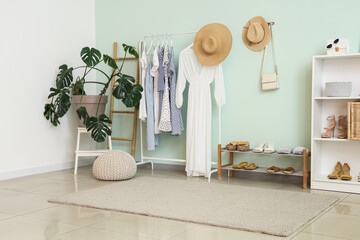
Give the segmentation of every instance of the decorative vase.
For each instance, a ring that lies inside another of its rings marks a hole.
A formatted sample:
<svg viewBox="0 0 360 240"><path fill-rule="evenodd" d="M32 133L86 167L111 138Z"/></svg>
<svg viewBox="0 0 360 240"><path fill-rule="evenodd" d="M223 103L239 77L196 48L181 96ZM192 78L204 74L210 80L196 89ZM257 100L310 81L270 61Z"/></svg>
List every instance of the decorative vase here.
<svg viewBox="0 0 360 240"><path fill-rule="evenodd" d="M99 104L98 115L104 114L105 112L105 108L108 101L108 96L92 95L73 95L72 98L72 102L74 105L76 110L82 106L86 108L88 113L90 117L92 116L96 116L96 112ZM81 127L85 127L83 123L83 119L79 119L77 116L78 120L78 126ZM101 96L101 101L100 99Z"/></svg>

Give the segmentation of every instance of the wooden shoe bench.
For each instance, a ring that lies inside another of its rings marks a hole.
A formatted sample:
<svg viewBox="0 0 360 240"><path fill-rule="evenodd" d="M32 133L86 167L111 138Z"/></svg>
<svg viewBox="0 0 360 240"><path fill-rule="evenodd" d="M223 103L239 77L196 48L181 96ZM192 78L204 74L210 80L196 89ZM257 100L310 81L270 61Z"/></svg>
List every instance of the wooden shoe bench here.
<svg viewBox="0 0 360 240"><path fill-rule="evenodd" d="M222 176L221 175L221 170L227 170L228 172L228 176L231 177L233 176L233 171L242 171L260 173L273 174L291 176L298 176L303 178L303 189L307 189L307 179L310 175L310 171L307 171L307 159L311 156L311 152L307 152L304 148L302 155L289 154L269 153L255 153L251 150L243 152L244 151L231 151L224 148L219 144L218 147L218 180L220 181ZM303 169L300 171L296 171L292 174L284 174L284 173L280 171L280 172L269 173L265 170L268 169L263 167L259 167L256 169L252 170L248 170L233 168L234 164L233 161L234 153L247 154L267 155L276 156L288 156L293 157L302 158L303 165ZM222 164L222 153L224 152L228 152L230 156L230 159L229 164L223 165Z"/></svg>

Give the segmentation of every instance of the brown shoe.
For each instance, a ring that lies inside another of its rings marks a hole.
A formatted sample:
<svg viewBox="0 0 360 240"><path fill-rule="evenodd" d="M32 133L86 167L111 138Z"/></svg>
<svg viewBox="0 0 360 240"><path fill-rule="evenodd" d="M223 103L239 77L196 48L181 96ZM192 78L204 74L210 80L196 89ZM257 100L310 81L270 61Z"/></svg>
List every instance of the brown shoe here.
<svg viewBox="0 0 360 240"><path fill-rule="evenodd" d="M266 171L270 173L277 172L281 171L282 169L278 167L274 166L267 168L267 170Z"/></svg>
<svg viewBox="0 0 360 240"><path fill-rule="evenodd" d="M281 171L285 174L293 174L294 172L294 168L290 167L284 169Z"/></svg>

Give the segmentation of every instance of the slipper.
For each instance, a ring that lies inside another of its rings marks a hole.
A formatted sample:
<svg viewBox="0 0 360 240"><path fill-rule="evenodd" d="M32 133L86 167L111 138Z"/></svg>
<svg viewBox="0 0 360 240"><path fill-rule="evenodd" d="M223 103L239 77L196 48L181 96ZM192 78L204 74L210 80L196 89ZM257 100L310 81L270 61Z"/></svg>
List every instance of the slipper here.
<svg viewBox="0 0 360 240"><path fill-rule="evenodd" d="M247 170L253 170L258 168L258 167L255 163L251 163L249 166L245 166L244 169Z"/></svg>
<svg viewBox="0 0 360 240"><path fill-rule="evenodd" d="M266 147L264 149L264 153L274 153L275 152L274 147L274 143L272 142L268 142L270 143L267 143Z"/></svg>
<svg viewBox="0 0 360 240"><path fill-rule="evenodd" d="M281 171L285 174L293 174L294 172L294 168L290 167L284 169Z"/></svg>
<svg viewBox="0 0 360 240"><path fill-rule="evenodd" d="M234 167L232 168L238 169L242 169L248 166L248 162L241 162L240 164L232 166Z"/></svg>
<svg viewBox="0 0 360 240"><path fill-rule="evenodd" d="M282 169L278 167L274 166L267 168L267 170L266 171L270 173L277 172L281 171Z"/></svg>
<svg viewBox="0 0 360 240"><path fill-rule="evenodd" d="M263 152L265 147L267 146L266 142L261 142L257 147L253 149L253 152L258 153L259 153Z"/></svg>

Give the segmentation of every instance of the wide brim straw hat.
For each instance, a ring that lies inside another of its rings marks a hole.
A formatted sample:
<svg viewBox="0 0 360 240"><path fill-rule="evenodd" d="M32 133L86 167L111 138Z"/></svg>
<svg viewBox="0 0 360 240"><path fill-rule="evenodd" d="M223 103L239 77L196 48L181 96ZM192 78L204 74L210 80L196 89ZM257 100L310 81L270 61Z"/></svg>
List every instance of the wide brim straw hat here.
<svg viewBox="0 0 360 240"><path fill-rule="evenodd" d="M243 28L243 34L242 34L245 45L251 50L255 51L259 51L265 48L269 41L271 37L271 32L267 22L266 22L264 18L260 16L256 16L248 21Z"/></svg>
<svg viewBox="0 0 360 240"><path fill-rule="evenodd" d="M225 25L218 23L212 23L205 26L198 31L195 37L194 42L194 51L197 58L200 63L206 66L214 66L224 61L230 52L232 45L232 35L229 29Z"/></svg>

